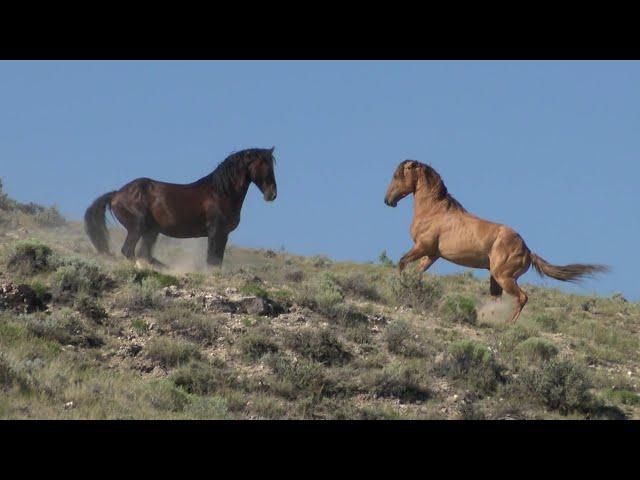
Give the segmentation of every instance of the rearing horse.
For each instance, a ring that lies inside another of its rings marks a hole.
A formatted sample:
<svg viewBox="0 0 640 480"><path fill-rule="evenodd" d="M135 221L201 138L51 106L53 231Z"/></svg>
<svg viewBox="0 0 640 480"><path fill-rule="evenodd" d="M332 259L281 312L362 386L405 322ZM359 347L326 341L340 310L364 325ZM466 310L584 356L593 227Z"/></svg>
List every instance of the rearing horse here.
<svg viewBox="0 0 640 480"><path fill-rule="evenodd" d="M121 250L124 256L131 260L135 259L135 246L142 239L140 254L142 258L157 266L165 266L151 255L159 233L176 238L208 237L207 264L214 266L221 265L229 233L237 227L240 221L240 212L250 184L254 182L261 191L266 201L273 201L277 194L274 166L273 148L243 150L230 155L210 174L190 184L172 184L145 178L135 179L118 190L106 193L94 201L85 213L85 229L92 243L99 252L109 254L108 235L105 218L106 208L110 209L127 231L127 237Z"/></svg>
<svg viewBox="0 0 640 480"><path fill-rule="evenodd" d="M505 291L516 299L516 306L510 322L515 323L528 299L517 283L517 279L528 270L532 263L537 272L562 281L575 281L581 277L609 270L605 265L574 264L557 266L550 264L529 250L523 239L510 227L481 219L467 212L461 204L450 195L440 176L432 167L413 160L404 160L396 169L385 196L385 203L394 208L399 200L410 194L414 194L414 213L410 231L414 247L399 260L400 273L409 262L420 259L419 268L424 272L440 257L462 266L490 270L490 292L495 300Z"/></svg>

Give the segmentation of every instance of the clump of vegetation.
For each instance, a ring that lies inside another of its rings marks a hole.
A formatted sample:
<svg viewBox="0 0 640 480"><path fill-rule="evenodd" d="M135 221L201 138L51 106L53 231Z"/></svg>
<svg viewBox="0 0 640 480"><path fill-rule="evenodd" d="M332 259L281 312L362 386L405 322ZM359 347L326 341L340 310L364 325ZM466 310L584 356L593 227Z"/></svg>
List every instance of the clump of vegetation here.
<svg viewBox="0 0 640 480"><path fill-rule="evenodd" d="M231 369L222 361L217 359L212 363L196 360L194 360L183 366L175 370L170 377L174 384L191 394L202 395L207 395L218 394L237 385L236 373Z"/></svg>
<svg viewBox="0 0 640 480"><path fill-rule="evenodd" d="M376 279L361 273L351 273L339 276L335 276L335 280L341 288L342 291L364 299L376 302L380 300L381 297L376 287Z"/></svg>
<svg viewBox="0 0 640 480"><path fill-rule="evenodd" d="M99 295L103 290L108 289L114 286L113 280L109 275L105 273L100 265L94 262L85 260L79 257L59 257L56 262L58 266L56 270L53 285L54 296L60 300L65 300L78 293L81 292L91 295Z"/></svg>
<svg viewBox="0 0 640 480"><path fill-rule="evenodd" d="M477 321L477 313L473 299L459 295L455 295L445 299L440 308L440 314L445 320L456 323L475 325Z"/></svg>
<svg viewBox="0 0 640 480"><path fill-rule="evenodd" d="M56 206L46 207L36 204L32 202L24 204L10 198L3 190L2 183L0 179L0 210L9 211L17 211L32 216L37 225L43 227L54 227L64 225L66 221L59 212Z"/></svg>
<svg viewBox="0 0 640 480"><path fill-rule="evenodd" d="M455 380L464 381L468 386L482 394L487 394L493 392L498 384L502 379L502 369L495 359L492 353L484 346L476 342L468 340L461 340L451 343L445 357L438 366L439 371L445 375Z"/></svg>
<svg viewBox="0 0 640 480"><path fill-rule="evenodd" d="M249 282L240 288L240 292L246 295L255 296L262 298L268 298L268 293L262 286L257 283L253 282Z"/></svg>
<svg viewBox="0 0 640 480"><path fill-rule="evenodd" d="M351 355L332 331L327 328L315 329L317 328L305 328L298 331L289 332L286 338L286 342L288 347L307 358L326 365L342 364L350 359Z"/></svg>
<svg viewBox="0 0 640 480"><path fill-rule="evenodd" d="M172 382L165 380L156 380L149 383L143 396L144 400L150 404L154 408L161 411L176 412L182 412L190 402L189 395L181 389L175 386Z"/></svg>
<svg viewBox="0 0 640 480"><path fill-rule="evenodd" d="M422 313L430 311L442 297L443 291L442 285L439 281L432 277L423 278L421 274L414 272L405 272L398 276L392 276L388 281L388 287L390 294L390 300L394 303L410 307Z"/></svg>
<svg viewBox="0 0 640 480"><path fill-rule="evenodd" d="M388 324L384 332L384 339L390 352L409 357L423 356L427 353L422 342L420 342L417 334L405 320L394 320Z"/></svg>
<svg viewBox="0 0 640 480"><path fill-rule="evenodd" d="M6 264L8 269L22 275L31 275L42 272L45 272L53 269L52 260L52 249L48 246L34 239L30 239L16 242L6 255Z"/></svg>
<svg viewBox="0 0 640 480"><path fill-rule="evenodd" d="M133 282L142 284L144 280L151 279L157 284L159 288L162 288L170 286L176 286L180 283L178 278L172 275L161 273L154 270L148 269L136 269L132 279Z"/></svg>
<svg viewBox="0 0 640 480"><path fill-rule="evenodd" d="M534 317L534 321L545 331L552 332L557 332L559 327L558 326L558 319L556 316L544 313L538 315Z"/></svg>
<svg viewBox="0 0 640 480"><path fill-rule="evenodd" d="M141 310L148 308L160 307L164 302L164 298L160 291L160 285L155 278L144 278L140 283L135 283L128 285L118 297L118 301L121 306L134 310Z"/></svg>
<svg viewBox="0 0 640 480"><path fill-rule="evenodd" d="M216 316L204 315L194 310L192 305L185 303L176 303L171 305L160 313L158 317L158 324L163 331L171 331L191 340L201 342L208 344L213 343L220 335L220 318Z"/></svg>
<svg viewBox="0 0 640 480"><path fill-rule="evenodd" d="M273 354L266 357L266 362L273 371L274 377L270 383L270 385L274 392L286 398L294 399L303 396L308 396L317 397L321 395L326 381L322 367L316 363L307 360L301 359L294 360L279 354Z"/></svg>
<svg viewBox="0 0 640 480"><path fill-rule="evenodd" d="M166 337L155 337L149 341L145 348L146 356L152 360L157 362L165 368L178 366L186 363L190 360L200 358L200 352L196 345L190 342L180 339L173 339Z"/></svg>
<svg viewBox="0 0 640 480"><path fill-rule="evenodd" d="M558 349L553 343L548 340L538 337L530 337L518 345L515 352L522 358L523 358L530 362L539 362L548 361L558 354Z"/></svg>
<svg viewBox="0 0 640 480"><path fill-rule="evenodd" d="M513 351L519 344L532 336L533 334L531 330L519 324L511 325L508 330L500 336L500 343L502 348L507 351Z"/></svg>
<svg viewBox="0 0 640 480"><path fill-rule="evenodd" d="M304 272L298 269L289 269L285 271L284 275L283 275L285 280L294 283L299 283L303 281L305 277Z"/></svg>
<svg viewBox="0 0 640 480"><path fill-rule="evenodd" d="M36 336L57 342L63 345L72 345L90 347L98 347L104 344L102 337L86 326L76 312L66 308L55 311L48 315L41 314L26 316L21 318L30 333Z"/></svg>
<svg viewBox="0 0 640 480"><path fill-rule="evenodd" d="M66 224L66 221L62 215L61 215L56 206L44 207L38 206L41 210L35 212L33 217L36 224L42 227L46 228L50 228L62 226Z"/></svg>
<svg viewBox="0 0 640 480"><path fill-rule="evenodd" d="M378 259L381 264L386 267L394 267L394 263L388 256L386 250L385 250L380 253L380 254Z"/></svg>
<svg viewBox="0 0 640 480"><path fill-rule="evenodd" d="M0 352L0 390L12 387L16 385L25 390L29 388L30 381L28 377L4 352Z"/></svg>
<svg viewBox="0 0 640 480"><path fill-rule="evenodd" d="M322 274L315 276L311 279L303 284L299 296L298 301L302 304L310 308L319 310L322 313L326 313L333 314L337 305L341 304L345 298L342 289L333 276L327 273Z"/></svg>
<svg viewBox="0 0 640 480"><path fill-rule="evenodd" d="M279 345L271 339L271 336L267 330L259 330L250 332L240 340L240 349L248 358L254 361L258 360L268 353L275 353L279 351Z"/></svg>
<svg viewBox="0 0 640 480"><path fill-rule="evenodd" d="M583 368L567 360L552 360L539 368L526 370L522 374L520 380L530 395L539 400L549 408L560 411L563 415L574 411L588 409L592 404L592 397L589 391L591 384L590 380Z"/></svg>
<svg viewBox="0 0 640 480"><path fill-rule="evenodd" d="M215 420L227 420L233 418L226 399L220 396L214 396L210 397L196 397L185 407L184 411L189 418Z"/></svg>
<svg viewBox="0 0 640 480"><path fill-rule="evenodd" d="M374 374L372 385L374 391L378 396L385 397L392 397L397 398L403 401L414 402L429 399L430 393L423 375L414 365L407 365L401 362L394 361L386 366L381 372Z"/></svg>
<svg viewBox="0 0 640 480"><path fill-rule="evenodd" d="M108 318L108 315L106 311L95 298L85 293L81 293L76 296L73 305L75 309L83 315L101 325L104 319Z"/></svg>
<svg viewBox="0 0 640 480"><path fill-rule="evenodd" d="M605 396L612 401L626 405L640 405L640 395L632 391L625 389L609 389L605 392Z"/></svg>

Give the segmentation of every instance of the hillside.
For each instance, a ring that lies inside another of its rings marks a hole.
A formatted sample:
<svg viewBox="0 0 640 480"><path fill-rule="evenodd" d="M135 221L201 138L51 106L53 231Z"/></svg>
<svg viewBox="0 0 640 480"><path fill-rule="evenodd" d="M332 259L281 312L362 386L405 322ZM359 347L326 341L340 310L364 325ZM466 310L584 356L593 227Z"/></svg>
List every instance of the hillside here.
<svg viewBox="0 0 640 480"><path fill-rule="evenodd" d="M640 305L621 298L588 297L527 285L530 301L515 327L504 324L510 302L490 303L487 280L475 279L472 272L450 276L408 274L401 277L385 256L378 264L336 263L322 256L302 257L280 252L229 247L222 270L206 270L202 242L159 239L156 256L172 267L167 273L134 266L119 254L124 232L114 228L111 234L112 258L97 256L78 223L61 220L56 210L25 206L8 199L0 192L0 418L83 419L550 419L640 418Z"/></svg>

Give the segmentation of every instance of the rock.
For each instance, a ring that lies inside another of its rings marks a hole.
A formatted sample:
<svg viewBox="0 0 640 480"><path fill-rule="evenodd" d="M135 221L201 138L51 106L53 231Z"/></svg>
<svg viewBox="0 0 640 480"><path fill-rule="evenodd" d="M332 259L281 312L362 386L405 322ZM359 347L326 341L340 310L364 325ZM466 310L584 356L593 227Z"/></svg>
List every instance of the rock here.
<svg viewBox="0 0 640 480"><path fill-rule="evenodd" d="M70 409L74 407L74 403L73 401L69 401L64 404L65 411L66 410Z"/></svg>
<svg viewBox="0 0 640 480"><path fill-rule="evenodd" d="M143 347L142 346L138 344L133 343L123 348L123 354L128 357L134 357L141 351Z"/></svg>
<svg viewBox="0 0 640 480"><path fill-rule="evenodd" d="M267 298L257 297L247 297L240 300L237 304L241 312L253 315L272 316L277 316L282 313L284 313L284 308L273 300Z"/></svg>
<svg viewBox="0 0 640 480"><path fill-rule="evenodd" d="M26 313L31 313L38 310L42 311L47 309L45 302L51 300L51 295L47 294L41 299L31 287L25 284L15 285L11 283L0 285L0 309L11 309Z"/></svg>

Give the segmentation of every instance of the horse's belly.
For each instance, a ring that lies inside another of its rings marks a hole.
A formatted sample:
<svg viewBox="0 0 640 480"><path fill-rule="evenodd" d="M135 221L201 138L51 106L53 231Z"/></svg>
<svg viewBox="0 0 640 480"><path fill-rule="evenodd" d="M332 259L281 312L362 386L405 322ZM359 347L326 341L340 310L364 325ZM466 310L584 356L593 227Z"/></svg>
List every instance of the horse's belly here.
<svg viewBox="0 0 640 480"><path fill-rule="evenodd" d="M189 227L182 226L178 227L171 227L163 228L160 232L164 235L175 238L186 238L207 237L207 232L205 228L199 227Z"/></svg>
<svg viewBox="0 0 640 480"><path fill-rule="evenodd" d="M468 251L461 250L463 251L441 251L441 257L449 261L459 265L471 268L479 268L488 269L490 264L489 258L488 254L467 250Z"/></svg>

